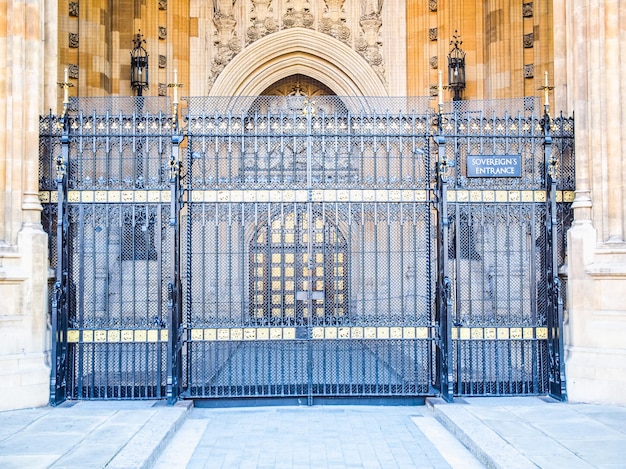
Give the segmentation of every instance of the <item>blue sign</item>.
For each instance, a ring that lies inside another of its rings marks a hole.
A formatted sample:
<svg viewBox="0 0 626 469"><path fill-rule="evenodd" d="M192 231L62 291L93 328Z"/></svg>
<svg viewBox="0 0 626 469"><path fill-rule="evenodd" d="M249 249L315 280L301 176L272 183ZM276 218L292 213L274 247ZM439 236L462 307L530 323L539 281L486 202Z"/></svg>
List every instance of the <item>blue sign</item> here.
<svg viewBox="0 0 626 469"><path fill-rule="evenodd" d="M521 177L521 155L467 155L467 177Z"/></svg>

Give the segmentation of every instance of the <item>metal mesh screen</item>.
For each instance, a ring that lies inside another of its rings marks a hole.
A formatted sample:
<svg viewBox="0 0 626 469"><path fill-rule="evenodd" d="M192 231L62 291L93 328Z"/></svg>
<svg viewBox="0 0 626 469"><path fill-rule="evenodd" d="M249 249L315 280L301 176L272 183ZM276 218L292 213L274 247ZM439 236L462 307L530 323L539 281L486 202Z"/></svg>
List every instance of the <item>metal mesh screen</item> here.
<svg viewBox="0 0 626 469"><path fill-rule="evenodd" d="M100 116L121 114L127 116L146 114L157 115L161 113L171 113L172 103L170 97L151 97L147 96L125 97L107 96L109 97L70 97L69 110L71 114L80 113L84 113L89 114L94 113Z"/></svg>
<svg viewBox="0 0 626 469"><path fill-rule="evenodd" d="M135 399L164 397L167 391L168 344L180 352L182 396L202 398L289 396L407 396L435 394L440 381L441 339L437 306L438 255L446 263L451 282L452 374L457 395L540 394L548 392L551 360L546 329L553 311L550 256L556 248L558 265L564 263L566 232L571 223L574 182L573 119L558 115L550 123L557 192L557 246L546 229L550 216L544 118L535 99L449 103L438 116L430 98L386 98L264 96L258 97L188 98L183 105L181 162L173 161L175 121L168 98L83 98L71 100L67 121L52 115L40 117L40 187L43 206L42 220L49 237L52 267L63 263L68 295L62 298L67 316L55 326L67 330L67 355L57 365L67 364L67 397L82 399ZM468 175L468 157L497 158L519 156L520 177L477 177ZM443 156L447 163L447 194L444 202L438 186L438 136L445 137ZM169 324L168 308L181 314L181 329ZM67 232L56 227L60 209L67 218ZM446 238L448 251L437 253L437 241ZM59 156L67 149L67 168L59 167ZM67 172L57 193L59 169ZM440 218L445 203L448 219Z"/></svg>
<svg viewBox="0 0 626 469"><path fill-rule="evenodd" d="M188 117L190 121L195 117L208 115L219 116L228 116L232 118L247 116L303 114L309 107L317 115L332 115L336 113L348 116L355 115L384 116L388 114L397 115L427 114L432 112L432 104L429 97L377 97L317 96L311 97L292 95L294 96L245 96L223 97L186 97Z"/></svg>
<svg viewBox="0 0 626 469"><path fill-rule="evenodd" d="M169 263L167 222L169 218L169 207L156 205L70 204L69 213L71 248L71 260L68 267L70 283L69 308L69 327L77 332L75 343L71 343L74 373L70 391L73 398L147 398L164 397L165 382L163 344L159 332L167 327L167 288Z"/></svg>

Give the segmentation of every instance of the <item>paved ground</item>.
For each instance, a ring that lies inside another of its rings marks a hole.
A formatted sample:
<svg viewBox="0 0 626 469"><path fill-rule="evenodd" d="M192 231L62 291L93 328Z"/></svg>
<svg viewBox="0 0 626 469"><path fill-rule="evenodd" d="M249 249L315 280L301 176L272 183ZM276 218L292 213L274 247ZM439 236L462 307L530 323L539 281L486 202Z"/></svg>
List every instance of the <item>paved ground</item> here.
<svg viewBox="0 0 626 469"><path fill-rule="evenodd" d="M410 407L352 406L277 407L202 409L185 402L169 407L158 401L128 402L71 402L59 407L0 412L0 468L205 468L459 468L488 467L512 469L519 468L626 468L626 407L557 403L546 398L458 398L454 404L447 404L438 399L429 399L427 406Z"/></svg>
<svg viewBox="0 0 626 469"><path fill-rule="evenodd" d="M454 405L446 404L437 399L429 399L429 405L434 411L435 417L489 467L498 467L510 469L531 467L576 469L581 468L626 468L626 407L606 406L583 404L564 404L545 398L522 397L518 398L483 398L457 399Z"/></svg>
<svg viewBox="0 0 626 469"><path fill-rule="evenodd" d="M93 402L83 401L67 403L59 407L0 412L0 468L8 469L69 468L127 468L150 467L187 416L190 405L186 403L169 407L160 402L148 401L125 402L119 401Z"/></svg>
<svg viewBox="0 0 626 469"><path fill-rule="evenodd" d="M175 467L201 468L451 468L450 461L445 459L455 455L457 461L469 462L474 458L448 434L425 407L316 406L312 407L280 407L229 409L195 409L158 462L156 468L163 469ZM440 452L433 442L446 446L445 457ZM425 434L430 430L432 441ZM474 459L474 467L481 467Z"/></svg>

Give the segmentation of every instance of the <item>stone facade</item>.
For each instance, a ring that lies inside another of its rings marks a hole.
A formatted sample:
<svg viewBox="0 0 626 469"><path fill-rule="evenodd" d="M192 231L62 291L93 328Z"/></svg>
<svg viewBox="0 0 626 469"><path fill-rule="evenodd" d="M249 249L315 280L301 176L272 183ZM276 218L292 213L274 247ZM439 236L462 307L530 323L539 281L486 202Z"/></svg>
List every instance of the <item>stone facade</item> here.
<svg viewBox="0 0 626 469"><path fill-rule="evenodd" d="M624 188L626 184L624 166L626 151L626 88L622 81L613 79L626 73L626 64L618 59L626 52L626 30L620 2L610 1L594 2L587 0L572 2L554 1L556 14L555 34L565 32L565 54L557 59L563 66L556 78L557 89L566 87L567 105L576 115L576 197L574 203L574 222L568 236L568 313L566 319L566 362L569 396L572 401L626 404L626 252L625 231L626 213Z"/></svg>
<svg viewBox="0 0 626 469"><path fill-rule="evenodd" d="M457 29L462 38L467 64L464 99L489 99L540 95L546 70L555 89L550 95L551 110L576 114L576 180L575 221L568 238L568 263L561 269L567 277L567 306L564 326L569 400L626 404L626 218L624 162L626 149L626 85L613 77L626 76L626 64L619 60L626 42L626 31L618 0L555 0L544 2L510 2L507 8L497 1L423 2L360 0L218 0L214 5L198 0L150 0L128 4L119 0L75 2L5 0L7 15L0 22L1 71L0 118L0 206L0 288L4 307L0 315L0 409L42 405L48 400L50 336L47 327L47 241L39 220L41 208L37 198L38 114L60 111L63 92L57 85L71 63L72 96L130 95L129 52L138 29L144 34L151 59L150 88L145 93L158 96L172 80L175 69L187 95L258 94L275 82L293 74L305 74L328 85L336 94L408 96L428 95L437 78L437 66L445 69L450 40Z"/></svg>
<svg viewBox="0 0 626 469"><path fill-rule="evenodd" d="M0 207L0 294L2 306L0 310L0 410L45 405L48 399L49 379L49 355L50 339L47 327L47 293L48 271L47 238L40 221L41 206L38 197L38 151L39 115L44 109L44 72L51 63L44 61L43 24L48 32L57 28L43 20L44 10L43 2L33 3L9 0L3 3L6 14L0 22L0 45L2 49L0 73L0 134Z"/></svg>

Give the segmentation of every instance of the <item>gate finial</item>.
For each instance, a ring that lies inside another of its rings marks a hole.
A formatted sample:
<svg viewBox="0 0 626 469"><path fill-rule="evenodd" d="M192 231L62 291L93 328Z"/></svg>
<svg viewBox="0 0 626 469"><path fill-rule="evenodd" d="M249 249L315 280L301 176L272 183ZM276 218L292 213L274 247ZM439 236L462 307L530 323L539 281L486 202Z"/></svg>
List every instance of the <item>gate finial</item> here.
<svg viewBox="0 0 626 469"><path fill-rule="evenodd" d="M167 86L174 89L173 98L173 109L175 129L178 129L178 107L179 103L178 94L178 88L182 88L183 84L178 82L177 76L177 69L174 69L174 76L173 83L169 83Z"/></svg>
<svg viewBox="0 0 626 469"><path fill-rule="evenodd" d="M549 115L549 91L554 89L554 86L549 86L548 73L547 69L544 73L545 78L544 85L538 88L538 90L543 90L544 92L544 111L546 115Z"/></svg>
<svg viewBox="0 0 626 469"><path fill-rule="evenodd" d="M68 72L68 68L64 68L64 81L56 83L64 90L63 105L63 117L67 114L69 103L69 88L75 86L69 82Z"/></svg>

